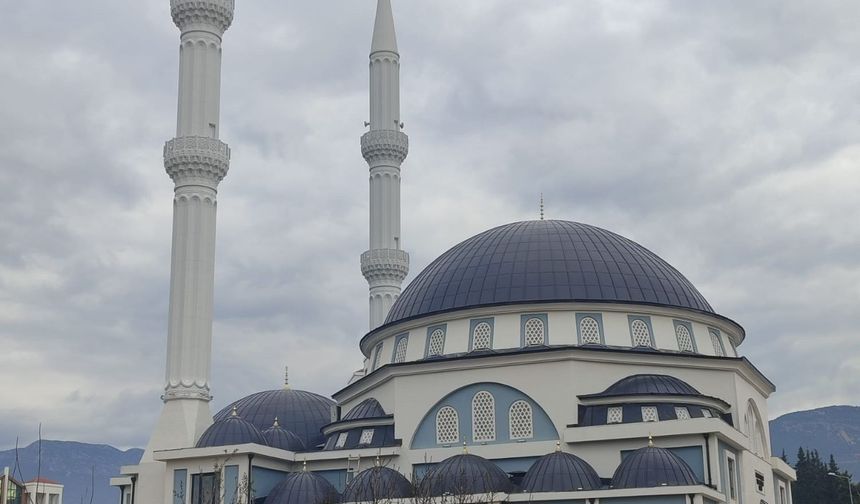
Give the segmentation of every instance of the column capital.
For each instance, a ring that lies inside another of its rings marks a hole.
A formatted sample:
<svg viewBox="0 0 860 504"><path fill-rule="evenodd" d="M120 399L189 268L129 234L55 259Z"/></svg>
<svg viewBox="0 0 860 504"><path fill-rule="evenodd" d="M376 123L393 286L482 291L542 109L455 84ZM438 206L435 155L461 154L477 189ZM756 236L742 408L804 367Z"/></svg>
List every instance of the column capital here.
<svg viewBox="0 0 860 504"><path fill-rule="evenodd" d="M361 139L361 145L362 153L366 161L372 165L388 162L396 164L398 166L404 161L408 154L409 146L408 136L400 131L390 130L373 130L364 134Z"/></svg>
<svg viewBox="0 0 860 504"><path fill-rule="evenodd" d="M232 23L235 6L235 0L170 0L172 18L177 27L183 32L195 29L207 30L207 28L212 29L220 36L229 28Z"/></svg>
<svg viewBox="0 0 860 504"><path fill-rule="evenodd" d="M164 165L169 176L173 179L177 186L188 185L201 185L215 189L228 172L231 152L228 145L220 140L206 137L187 136L172 139L165 144L164 151Z"/></svg>

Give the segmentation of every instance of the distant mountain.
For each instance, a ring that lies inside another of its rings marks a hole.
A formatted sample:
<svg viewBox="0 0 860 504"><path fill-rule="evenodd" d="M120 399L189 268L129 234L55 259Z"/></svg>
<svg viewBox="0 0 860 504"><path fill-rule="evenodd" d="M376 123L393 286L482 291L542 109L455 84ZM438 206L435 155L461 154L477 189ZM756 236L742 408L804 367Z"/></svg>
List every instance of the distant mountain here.
<svg viewBox="0 0 860 504"><path fill-rule="evenodd" d="M119 494L117 489L110 487L109 482L110 477L117 476L120 466L136 464L144 451L137 449L122 451L107 445L97 445L66 441L42 441L41 447L41 476L64 484L64 504L89 504L91 494L93 504L114 504L119 501ZM23 448L19 448L18 453L21 473L25 482L37 476L38 442ZM0 470L8 466L11 471L15 464L15 450L0 451ZM94 485L91 484L94 469Z"/></svg>
<svg viewBox="0 0 860 504"><path fill-rule="evenodd" d="M831 453L841 468L853 474L856 480L860 479L860 407L852 406L832 406L817 409L786 414L770 422L771 443L774 454L778 456L784 451L792 463L796 462L798 447L817 450L825 462Z"/></svg>

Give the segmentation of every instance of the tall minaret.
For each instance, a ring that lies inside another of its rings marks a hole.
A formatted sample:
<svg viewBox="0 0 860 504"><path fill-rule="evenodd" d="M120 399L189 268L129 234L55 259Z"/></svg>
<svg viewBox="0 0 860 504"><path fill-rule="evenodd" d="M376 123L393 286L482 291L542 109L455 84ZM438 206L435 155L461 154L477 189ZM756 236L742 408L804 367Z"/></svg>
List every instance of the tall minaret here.
<svg viewBox="0 0 860 504"><path fill-rule="evenodd" d="M400 61L390 0L378 0L377 10L370 56L370 130L361 139L362 153L370 168L370 249L361 256L361 269L369 285L370 330L382 325L391 307L401 293L401 286L409 270L409 255L401 249L400 220L400 193L401 165L408 153L408 138L401 130L399 75Z"/></svg>
<svg viewBox="0 0 860 504"><path fill-rule="evenodd" d="M217 186L229 169L230 149L219 138L219 123L222 36L233 21L234 0L170 0L173 21L181 31L177 136L164 146L164 162L167 173L175 183L166 377L163 411L142 460L148 463L154 450L192 447L203 432L213 422L210 407L210 381Z"/></svg>

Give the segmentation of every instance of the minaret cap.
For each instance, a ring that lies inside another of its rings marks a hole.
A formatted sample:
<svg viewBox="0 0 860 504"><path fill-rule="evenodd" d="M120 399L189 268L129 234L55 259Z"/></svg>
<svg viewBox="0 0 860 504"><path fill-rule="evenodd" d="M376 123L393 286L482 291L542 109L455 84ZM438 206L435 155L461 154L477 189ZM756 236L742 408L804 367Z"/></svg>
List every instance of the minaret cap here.
<svg viewBox="0 0 860 504"><path fill-rule="evenodd" d="M393 14L390 0L378 0L377 10L373 35L371 53L386 51L396 53L398 52Z"/></svg>

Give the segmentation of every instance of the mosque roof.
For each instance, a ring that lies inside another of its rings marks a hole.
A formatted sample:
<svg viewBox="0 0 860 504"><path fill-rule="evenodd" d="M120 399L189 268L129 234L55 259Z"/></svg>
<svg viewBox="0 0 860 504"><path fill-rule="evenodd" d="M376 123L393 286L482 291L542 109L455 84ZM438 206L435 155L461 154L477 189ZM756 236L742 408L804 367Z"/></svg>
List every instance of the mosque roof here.
<svg viewBox="0 0 860 504"><path fill-rule="evenodd" d="M526 493L549 492L560 492L601 489L602 485L600 478L594 469L586 462L577 456L561 451L557 451L542 457L535 462L528 471L522 481L521 486L522 491Z"/></svg>
<svg viewBox="0 0 860 504"><path fill-rule="evenodd" d="M614 473L612 480L612 487L624 489L631 488L645 488L665 486L691 486L699 484L694 473L687 463L669 450L653 446L649 446L635 451L627 456L621 463Z"/></svg>
<svg viewBox="0 0 860 504"><path fill-rule="evenodd" d="M305 451L307 448L303 441L296 434L281 427L277 418L273 425L262 432L264 438L268 445L275 448L296 452Z"/></svg>
<svg viewBox="0 0 860 504"><path fill-rule="evenodd" d="M267 443L261 432L256 426L240 417L236 410L232 410L228 417L216 421L208 428L204 432L196 444L196 448L224 446L253 443L266 446Z"/></svg>
<svg viewBox="0 0 860 504"><path fill-rule="evenodd" d="M512 223L491 229L466 240L444 253L423 270L407 287L388 313L386 324L437 313L483 306L545 302L602 302L643 304L688 309L715 315L714 310L700 292L681 273L648 249L622 236L591 225L559 220L541 220Z"/></svg>
<svg viewBox="0 0 860 504"><path fill-rule="evenodd" d="M514 489L507 474L492 462L477 455L464 453L449 458L434 466L426 475L420 486L422 495L433 496L440 496L445 494L464 495L503 492L510 492Z"/></svg>
<svg viewBox="0 0 860 504"><path fill-rule="evenodd" d="M386 413L377 400L373 398L368 398L363 401L351 409L342 418L343 421L373 418L385 417Z"/></svg>
<svg viewBox="0 0 860 504"><path fill-rule="evenodd" d="M413 491L411 483L401 474L391 468L376 466L361 472L351 481L344 491L341 501L345 503L360 502L374 502L413 497Z"/></svg>
<svg viewBox="0 0 860 504"><path fill-rule="evenodd" d="M697 396L701 395L699 391L682 380L668 375L650 374L638 374L621 379L600 393L580 396L580 399L610 397L645 395L666 395Z"/></svg>
<svg viewBox="0 0 860 504"><path fill-rule="evenodd" d="M234 406L242 418L253 424L262 431L272 426L274 419L278 418L280 426L296 435L304 444L307 449L312 449L326 441L320 429L331 422L331 411L334 401L314 393L286 388L255 393L230 404L214 416L216 421L227 418Z"/></svg>
<svg viewBox="0 0 860 504"><path fill-rule="evenodd" d="M329 504L339 502L339 497L336 490L324 477L312 472L303 471L289 474L284 480L274 487L265 500L265 504Z"/></svg>

